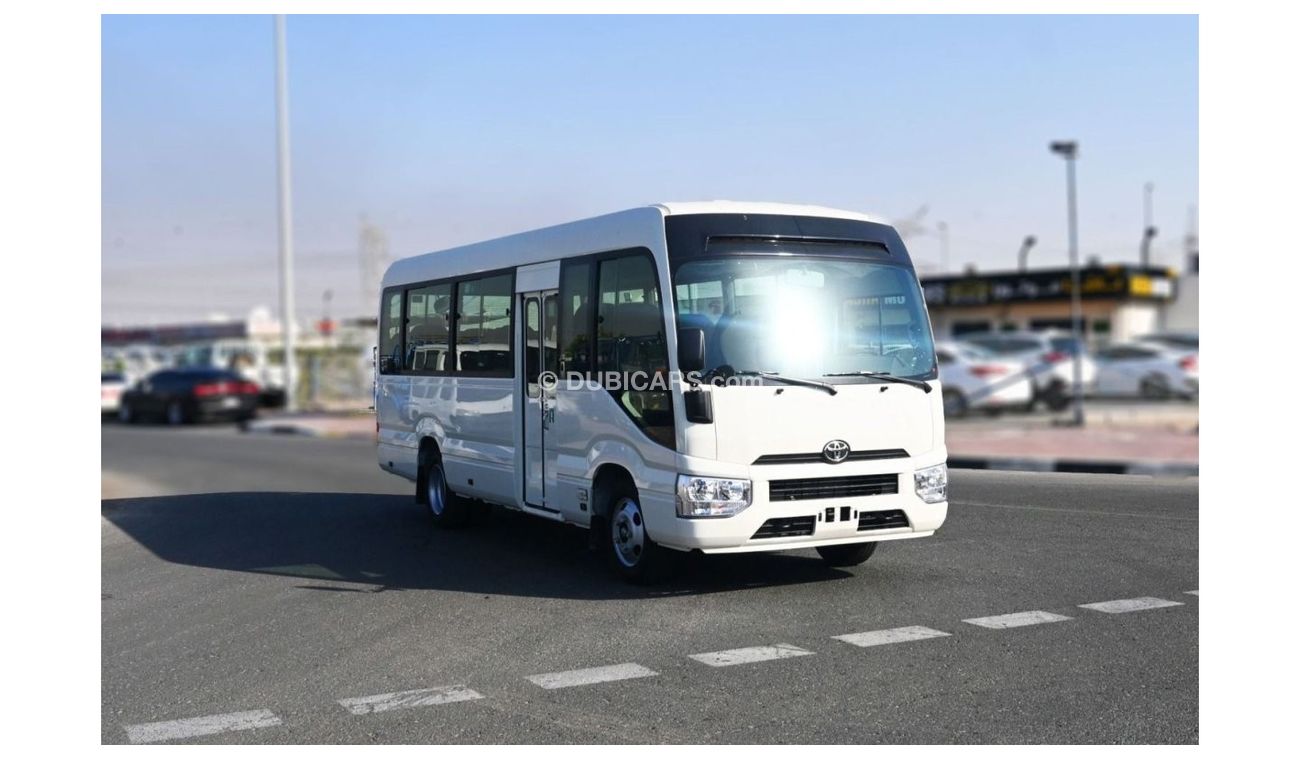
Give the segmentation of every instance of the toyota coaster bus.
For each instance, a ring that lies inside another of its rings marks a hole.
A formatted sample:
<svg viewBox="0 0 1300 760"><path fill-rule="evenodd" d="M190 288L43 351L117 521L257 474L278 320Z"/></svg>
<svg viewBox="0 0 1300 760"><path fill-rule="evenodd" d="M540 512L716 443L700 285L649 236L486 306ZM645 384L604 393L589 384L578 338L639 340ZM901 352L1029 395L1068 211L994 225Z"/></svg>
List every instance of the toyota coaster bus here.
<svg viewBox="0 0 1300 760"><path fill-rule="evenodd" d="M416 497L437 526L459 526L485 502L587 528L615 571L635 583L659 578L679 551L726 553L814 548L831 566L856 566L870 557L879 542L929 536L944 522L947 509L947 476L942 401L930 323L913 265L896 229L862 214L804 206L713 202L653 205L396 261L382 283L375 395L379 466L416 483Z"/></svg>

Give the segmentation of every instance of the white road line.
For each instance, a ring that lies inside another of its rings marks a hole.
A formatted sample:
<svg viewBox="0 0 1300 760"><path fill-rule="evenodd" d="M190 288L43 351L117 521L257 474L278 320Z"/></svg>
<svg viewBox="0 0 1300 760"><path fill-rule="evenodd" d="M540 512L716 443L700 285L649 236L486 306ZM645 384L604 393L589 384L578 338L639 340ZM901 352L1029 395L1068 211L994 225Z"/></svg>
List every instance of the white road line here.
<svg viewBox="0 0 1300 760"><path fill-rule="evenodd" d="M970 624L991 629L1001 629L1064 621L1072 619L1066 616L1039 610L970 619L962 621Z"/></svg>
<svg viewBox="0 0 1300 760"><path fill-rule="evenodd" d="M255 710L183 719L124 726L129 741L134 744L152 743L197 737L232 731L246 730L276 726L281 724L281 720L268 710Z"/></svg>
<svg viewBox="0 0 1300 760"><path fill-rule="evenodd" d="M1191 590L1193 591L1190 591L1184 592L1189 595L1199 596L1199 590Z"/></svg>
<svg viewBox="0 0 1300 760"><path fill-rule="evenodd" d="M527 676L527 680L546 689L556 689L622 680L654 676L659 674L634 662L615 665Z"/></svg>
<svg viewBox="0 0 1300 760"><path fill-rule="evenodd" d="M384 712L391 710L413 708L473 700L482 699L483 695L464 686L452 686L421 689L338 700L339 704L355 715L361 715Z"/></svg>
<svg viewBox="0 0 1300 760"><path fill-rule="evenodd" d="M837 636L831 638L861 647L867 647L950 636L951 634L922 626L909 626L898 628L856 633Z"/></svg>
<svg viewBox="0 0 1300 760"><path fill-rule="evenodd" d="M1131 599L1125 599L1078 605L1079 607L1105 613L1110 613L1114 614L1176 606L1182 606L1184 603L1152 597L1140 597Z"/></svg>
<svg viewBox="0 0 1300 760"><path fill-rule="evenodd" d="M772 646L761 646L689 655L690 658L713 667L720 667L815 654L813 652L787 644L777 644Z"/></svg>

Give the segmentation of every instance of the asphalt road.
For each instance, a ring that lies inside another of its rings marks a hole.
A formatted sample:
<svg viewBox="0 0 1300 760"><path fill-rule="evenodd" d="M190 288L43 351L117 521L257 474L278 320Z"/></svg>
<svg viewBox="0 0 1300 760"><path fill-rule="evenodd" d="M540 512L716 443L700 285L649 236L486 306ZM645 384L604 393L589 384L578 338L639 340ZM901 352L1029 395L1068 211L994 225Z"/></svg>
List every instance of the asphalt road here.
<svg viewBox="0 0 1300 760"><path fill-rule="evenodd" d="M102 740L232 743L711 743L1192 743L1198 740L1198 595L1196 479L954 471L949 520L934 538L885 544L865 566L846 571L825 568L812 551L694 558L674 582L652 589L629 588L606 573L581 531L503 512L459 533L433 530L414 505L407 482L380 472L365 442L240 434L229 428L180 429L105 425L102 435ZM689 655L780 644L810 653L716 668ZM915 625L950 635L861 648L832 637ZM988 629L965 620L1034 610L1068 618L1020 627ZM1148 597L1178 604L1112 615L1077 605ZM606 682L547 689L528 677L551 686L584 680L568 671L619 665Z"/></svg>

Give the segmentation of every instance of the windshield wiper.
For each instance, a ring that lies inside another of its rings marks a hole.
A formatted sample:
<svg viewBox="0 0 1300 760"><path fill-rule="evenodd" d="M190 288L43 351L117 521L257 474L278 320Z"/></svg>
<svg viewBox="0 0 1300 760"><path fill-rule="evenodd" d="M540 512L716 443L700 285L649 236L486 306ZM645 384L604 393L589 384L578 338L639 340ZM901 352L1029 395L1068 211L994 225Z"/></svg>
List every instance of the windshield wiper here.
<svg viewBox="0 0 1300 760"><path fill-rule="evenodd" d="M857 371L853 372L833 373L824 375L824 377L840 377L857 376L870 378L879 380L883 382L894 382L912 386L921 389L927 394L931 392L932 388L927 382L908 378L895 376L891 373L887 372Z"/></svg>
<svg viewBox="0 0 1300 760"><path fill-rule="evenodd" d="M782 375L776 372L771 371L737 370L733 374L739 376L757 376L788 384L823 389L831 395L836 395L838 391L832 385L818 381L792 377Z"/></svg>

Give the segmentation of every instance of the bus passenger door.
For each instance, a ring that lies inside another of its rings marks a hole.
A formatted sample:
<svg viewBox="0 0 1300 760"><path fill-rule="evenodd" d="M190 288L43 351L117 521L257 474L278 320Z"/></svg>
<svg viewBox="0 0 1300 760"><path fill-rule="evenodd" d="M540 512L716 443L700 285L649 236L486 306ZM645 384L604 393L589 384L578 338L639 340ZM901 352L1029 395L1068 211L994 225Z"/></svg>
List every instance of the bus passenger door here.
<svg viewBox="0 0 1300 760"><path fill-rule="evenodd" d="M555 393L555 383L543 381L553 377L559 361L556 352L556 290L522 294L524 365L524 389L523 420L524 448L524 499L527 505L553 512L555 507L546 503L546 481L554 479L554 472L548 472L548 460L553 463L555 457L547 455L546 431L553 420Z"/></svg>

